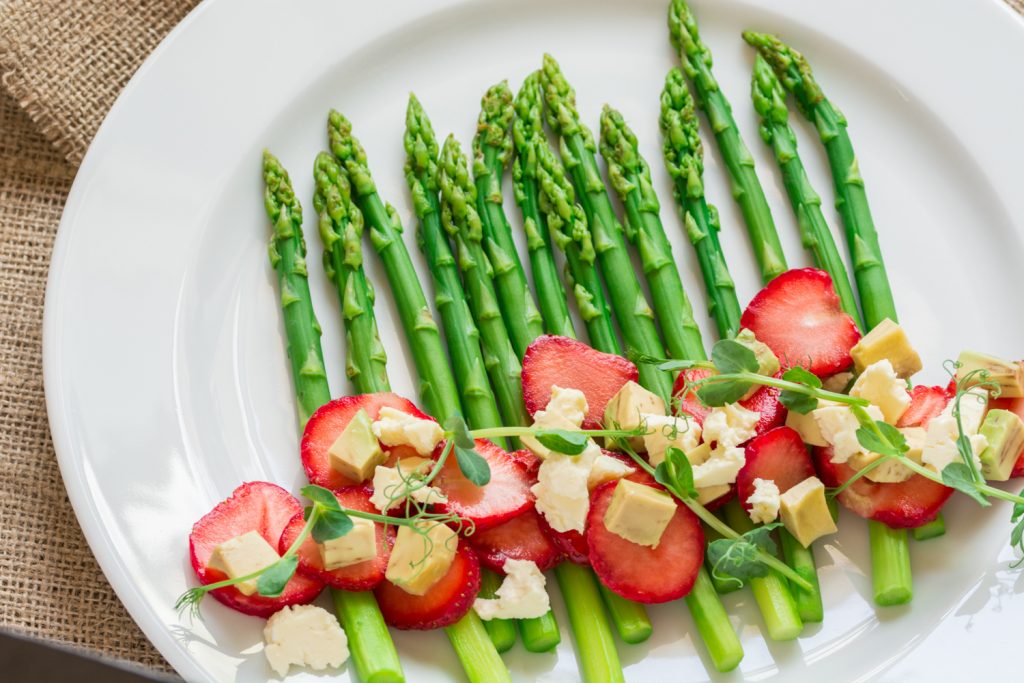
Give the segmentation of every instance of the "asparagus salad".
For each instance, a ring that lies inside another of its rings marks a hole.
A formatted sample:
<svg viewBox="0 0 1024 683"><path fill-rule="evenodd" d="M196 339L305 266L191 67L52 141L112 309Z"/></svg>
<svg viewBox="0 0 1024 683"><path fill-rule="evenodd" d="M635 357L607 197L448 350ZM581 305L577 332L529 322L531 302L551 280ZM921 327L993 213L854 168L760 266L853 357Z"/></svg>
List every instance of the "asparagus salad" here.
<svg viewBox="0 0 1024 683"><path fill-rule="evenodd" d="M505 80L486 90L469 156L453 135L440 142L420 101L410 96L404 134L406 178L415 214L415 241L429 268L429 284L418 279L398 215L378 192L366 155L342 112L327 115L327 149L313 160L315 214L326 273L337 292L347 343L346 373L355 393L332 399L308 284L302 208L283 166L269 151L263 156L264 200L271 227L269 262L276 275L302 436L299 458L310 483L295 494L271 482L245 482L194 525L188 544L198 584L180 597L179 607L196 613L207 593L231 609L266 619L264 652L270 669L284 677L294 665L322 669L344 666L364 683L406 680L388 629L444 629L469 681L487 683L511 680L500 655L520 640L527 651L545 653L570 637L584 682L624 681L618 650L652 635L645 605L683 599L711 667L724 673L738 667L744 651L719 595L736 590L752 590L767 639L798 639L806 624L825 620L813 546L837 531L838 503L869 524L874 600L880 607L908 603L913 595L908 543L943 535L942 507L958 493L987 508L995 498L1013 502L1010 545L1023 546L1024 498L990 484L1024 475L1024 364L967 349L945 364L951 378L946 387L910 384L923 364L897 311L846 121L821 88L804 56L772 35L743 33L755 53L751 97L815 268L789 268L764 193L691 12L683 0L671 0L668 26L681 63L666 75L658 116L680 221L666 227L648 163L623 115L607 105L601 113L597 140L580 118L571 84L550 55L514 94ZM742 309L719 240L719 219L705 192L698 110L708 118L766 286ZM363 259L373 252L387 277L375 290L391 292L419 380L419 403L393 393ZM853 270L848 272L803 165L788 118L790 103L817 128L828 159ZM668 231L683 230L695 252L717 341L703 340L669 243ZM548 596L561 591L569 623L557 623ZM327 587L335 612L311 604ZM505 173L511 173L513 198L502 195ZM515 230L523 230L527 251L516 250Z"/></svg>

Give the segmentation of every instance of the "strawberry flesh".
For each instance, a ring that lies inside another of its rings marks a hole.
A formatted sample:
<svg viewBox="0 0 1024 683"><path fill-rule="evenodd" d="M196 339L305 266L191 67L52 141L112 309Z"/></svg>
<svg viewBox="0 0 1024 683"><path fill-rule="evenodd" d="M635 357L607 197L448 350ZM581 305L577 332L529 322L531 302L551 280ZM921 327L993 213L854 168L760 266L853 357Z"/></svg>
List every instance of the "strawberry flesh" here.
<svg viewBox="0 0 1024 683"><path fill-rule="evenodd" d="M783 367L802 366L821 378L847 369L853 364L850 352L861 336L852 318L843 311L829 275L821 270L805 268L787 271L776 277L753 298L741 317L741 326L750 330L777 355Z"/></svg>
<svg viewBox="0 0 1024 683"><path fill-rule="evenodd" d="M490 467L490 482L482 487L473 484L461 473L455 454L450 454L440 471L431 484L447 496L449 502L436 505L438 509L447 513L453 513L474 523L476 533L494 527L522 513L533 506L534 500L530 488L530 478L521 465L508 453L489 440L477 439L476 450Z"/></svg>
<svg viewBox="0 0 1024 683"><path fill-rule="evenodd" d="M189 537L191 564L200 582L205 585L228 579L224 573L209 566L210 558L218 545L245 533L256 531L274 548L278 548L283 531L293 517L302 513L302 507L297 499L281 487L267 482L247 482L235 489L230 497L218 504L195 524ZM287 605L310 603L322 591L323 583L317 579L297 574L289 580L281 596L274 598L262 596L257 593L246 596L232 585L210 591L214 598L229 607L243 613L267 618Z"/></svg>
<svg viewBox="0 0 1024 683"><path fill-rule="evenodd" d="M758 478L773 481L779 489L780 495L815 474L813 463L805 445L797 432L789 427L781 426L754 438L745 447L745 463L737 475L736 488L741 505L748 511L752 508L747 501L755 491L754 480Z"/></svg>
<svg viewBox="0 0 1024 683"><path fill-rule="evenodd" d="M912 401L897 423L897 427L926 427L931 419L939 415L950 401L950 396L945 388L934 386L915 386L909 393Z"/></svg>
<svg viewBox="0 0 1024 683"><path fill-rule="evenodd" d="M545 408L550 399L553 386L576 389L583 392L587 399L588 411L583 427L587 429L600 429L606 403L629 381L637 381L638 371L635 365L621 356L600 352L581 342L562 336L546 335L538 338L527 348L523 361L522 380L525 405L531 416Z"/></svg>
<svg viewBox="0 0 1024 683"><path fill-rule="evenodd" d="M469 537L469 542L477 552L481 564L496 571L502 572L505 562L510 559L533 561L543 571L551 568L559 561L561 554L558 547L544 531L542 527L541 515L531 508L511 519L495 527L482 531L478 530Z"/></svg>
<svg viewBox="0 0 1024 683"><path fill-rule="evenodd" d="M451 625L460 620L471 608L480 588L480 568L476 553L462 540L447 573L422 596L415 596L386 580L373 589L386 624L398 629L430 630Z"/></svg>
<svg viewBox="0 0 1024 683"><path fill-rule="evenodd" d="M390 547L384 525L375 522L377 541L377 556L373 559L345 567L329 571L325 570L321 554L315 540L309 535L298 550L299 563L298 570L301 574L318 580L334 588L352 591L370 590L383 581L390 553ZM372 489L360 486L335 491L335 495L343 508L375 513L379 512L370 502ZM281 538L279 552L283 554L292 544L301 532L306 523L300 511L290 521Z"/></svg>
<svg viewBox="0 0 1024 683"><path fill-rule="evenodd" d="M338 490L361 484L346 477L331 467L328 451L358 411L364 408L371 420L376 420L382 407L390 407L421 419L434 419L419 410L413 403L404 398L389 392L348 396L333 400L315 411L306 425L301 442L301 455L303 466L311 483L331 489ZM399 458L417 456L416 451L410 447L399 446L394 448L382 447L388 457L385 465L393 465Z"/></svg>
<svg viewBox="0 0 1024 683"><path fill-rule="evenodd" d="M543 532L550 540L560 554L573 563L585 566L589 564L589 548L584 534L574 530L562 532L554 530L546 521L542 515L538 514L539 523Z"/></svg>
<svg viewBox="0 0 1024 683"><path fill-rule="evenodd" d="M774 387L763 386L749 398L738 403L745 408L759 413L760 417L754 431L758 435L765 433L781 425L785 422L788 411L779 400L781 390ZM677 412L689 414L701 425L712 409L703 404L694 391L685 392L686 385L714 374L712 370L701 368L691 368L681 372L676 379L673 391L674 402L678 407Z"/></svg>
<svg viewBox="0 0 1024 683"><path fill-rule="evenodd" d="M679 505L655 549L633 543L608 530L604 524L604 518L618 482L609 482L597 488L592 494L586 532L590 563L602 583L618 595L642 603L661 603L677 599L688 594L693 586L704 557L704 536L698 517L684 506Z"/></svg>

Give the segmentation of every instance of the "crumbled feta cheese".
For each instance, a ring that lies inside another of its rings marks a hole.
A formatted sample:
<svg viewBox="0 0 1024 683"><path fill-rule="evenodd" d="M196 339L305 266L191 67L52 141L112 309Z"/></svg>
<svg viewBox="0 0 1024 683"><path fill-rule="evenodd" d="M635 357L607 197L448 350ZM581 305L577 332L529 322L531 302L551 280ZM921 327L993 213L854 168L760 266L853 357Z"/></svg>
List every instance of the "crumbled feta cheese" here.
<svg viewBox="0 0 1024 683"><path fill-rule="evenodd" d="M748 497L746 502L750 505L749 516L754 523L766 524L772 522L778 517L780 505L780 490L773 480L767 480L760 478L754 478L754 492Z"/></svg>
<svg viewBox="0 0 1024 683"><path fill-rule="evenodd" d="M699 445L702 432L701 425L695 420L687 416L665 416L649 414L643 415L648 433L642 438L650 463L656 466L664 460L666 451L671 447L677 448L685 453L694 449Z"/></svg>
<svg viewBox="0 0 1024 683"><path fill-rule="evenodd" d="M952 415L942 414L931 419L926 429L925 443L921 456L922 463L940 473L950 463L963 462L957 445L958 430L956 420ZM979 455L988 445L986 437L976 433L968 435L972 450L975 466L981 467ZM961 410L964 414L967 401L965 396L964 406Z"/></svg>
<svg viewBox="0 0 1024 683"><path fill-rule="evenodd" d="M988 403L988 393L984 388L976 387L962 394L959 401L960 422L965 434L970 436L978 434L986 412ZM953 417L953 412L958 402L954 399L949 401L940 415Z"/></svg>
<svg viewBox="0 0 1024 683"><path fill-rule="evenodd" d="M552 386L552 396L544 410L535 413L533 426L548 429L560 429L570 431L578 430L582 424L588 411L588 406L585 395L580 391L576 389ZM551 451L532 436L524 436L520 438L524 445L543 460L550 455Z"/></svg>
<svg viewBox="0 0 1024 683"><path fill-rule="evenodd" d="M423 456L430 455L443 438L443 430L436 421L418 418L402 411L387 406L380 409L377 420L372 425L374 435L385 445L390 447L404 445L412 446L417 453Z"/></svg>
<svg viewBox="0 0 1024 683"><path fill-rule="evenodd" d="M882 359L868 366L857 379L850 391L850 395L862 398L879 407L886 422L890 424L895 424L907 409L911 401L907 388L907 383L898 376L894 369L890 360Z"/></svg>
<svg viewBox="0 0 1024 683"><path fill-rule="evenodd" d="M623 478L635 472L635 468L618 458L608 455L602 454L596 457L588 477L588 488L592 490L597 487L605 483Z"/></svg>
<svg viewBox="0 0 1024 683"><path fill-rule="evenodd" d="M703 440L708 443L715 443L718 449L734 447L752 438L756 434L755 430L760 417L760 413L749 410L736 403L713 408L703 422Z"/></svg>
<svg viewBox="0 0 1024 683"><path fill-rule="evenodd" d="M476 598L473 607L479 617L485 621L498 618L503 619L527 619L541 617L550 610L550 599L545 589L546 579L534 562L526 560L507 559L503 568L506 575L500 587L496 590L494 599Z"/></svg>
<svg viewBox="0 0 1024 683"><path fill-rule="evenodd" d="M208 562L209 566L222 572L232 579L251 574L275 563L281 558L278 553L258 531L250 531L223 542L215 547ZM253 595L257 589L257 579L252 579L234 584L235 588L244 595Z"/></svg>
<svg viewBox="0 0 1024 683"><path fill-rule="evenodd" d="M544 459L538 471L538 482L531 489L536 498L536 509L543 515L550 526L557 531L562 532L573 530L583 533L589 506L589 477L596 459L602 454L600 448L591 441L579 456L569 456L553 452Z"/></svg>
<svg viewBox="0 0 1024 683"><path fill-rule="evenodd" d="M735 447L727 447L714 450L709 458L701 464L693 468L693 479L695 488L699 489L714 486L734 483L738 473L745 463L745 453L743 448Z"/></svg>
<svg viewBox="0 0 1024 683"><path fill-rule="evenodd" d="M860 426L858 421L849 406L841 405L837 406L828 406L816 409L812 413L821 431L822 437L833 447L833 454L831 462L839 464L847 462L851 456L864 450L860 444L856 433ZM882 412L877 406L868 405L866 411L872 420L879 421L884 419Z"/></svg>
<svg viewBox="0 0 1024 683"><path fill-rule="evenodd" d="M382 513L399 506L407 497L424 505L447 502L447 497L435 487L422 485L422 475L428 473L434 461L413 457L399 460L395 467L376 466L373 479L373 493L369 501Z"/></svg>
<svg viewBox="0 0 1024 683"><path fill-rule="evenodd" d="M314 605L297 605L285 607L270 617L264 628L265 655L271 668L281 677L287 676L290 666L306 666L315 670L340 667L349 657L347 638L336 617L322 608Z"/></svg>

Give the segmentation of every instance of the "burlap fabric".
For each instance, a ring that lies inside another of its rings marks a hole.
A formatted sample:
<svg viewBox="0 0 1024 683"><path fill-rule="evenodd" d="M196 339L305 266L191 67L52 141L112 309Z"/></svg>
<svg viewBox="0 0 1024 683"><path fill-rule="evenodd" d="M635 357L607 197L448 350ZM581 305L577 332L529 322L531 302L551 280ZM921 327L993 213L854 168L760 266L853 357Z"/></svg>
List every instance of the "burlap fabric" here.
<svg viewBox="0 0 1024 683"><path fill-rule="evenodd" d="M131 620L101 574L81 534L65 494L48 433L41 372L41 324L45 281L55 230L77 166L110 106L128 79L164 35L196 4L196 0L5 0L0 0L0 76L5 90L0 94L0 626L162 669L168 667ZM1024 0L1007 0L1016 9L1024 13Z"/></svg>

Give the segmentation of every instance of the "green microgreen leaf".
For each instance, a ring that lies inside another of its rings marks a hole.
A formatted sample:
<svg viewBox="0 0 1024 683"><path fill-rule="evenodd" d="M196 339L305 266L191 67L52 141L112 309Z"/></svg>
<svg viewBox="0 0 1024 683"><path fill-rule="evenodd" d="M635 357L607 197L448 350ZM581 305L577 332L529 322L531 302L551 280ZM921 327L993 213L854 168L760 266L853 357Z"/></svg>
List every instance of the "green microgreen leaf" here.
<svg viewBox="0 0 1024 683"><path fill-rule="evenodd" d="M778 522L757 527L735 539L723 538L714 541L707 546L707 555L712 568L712 574L721 580L733 580L741 585L748 579L766 576L769 568L760 560L759 551L773 554L777 548L769 533L779 526Z"/></svg>
<svg viewBox="0 0 1024 683"><path fill-rule="evenodd" d="M730 374L747 372L757 373L760 367L755 353L748 347L732 339L722 339L714 344L711 355L714 365L721 374Z"/></svg>
<svg viewBox="0 0 1024 683"><path fill-rule="evenodd" d="M791 410L801 414L806 414L818 407L818 398L789 389L781 391L779 399L781 403ZM822 384L819 378L807 370L799 366L794 366L786 371L782 378L787 381L799 384L815 389L820 388Z"/></svg>
<svg viewBox="0 0 1024 683"><path fill-rule="evenodd" d="M350 517L341 510L325 510L321 509L310 533L318 544L346 535L353 527L353 523Z"/></svg>
<svg viewBox="0 0 1024 683"><path fill-rule="evenodd" d="M297 555L286 555L265 570L259 577L257 583L257 591L261 596L275 598L282 594L287 584L295 572L298 561Z"/></svg>
<svg viewBox="0 0 1024 683"><path fill-rule="evenodd" d="M876 421L873 429L862 425L856 432L859 444L867 451L877 453L881 455L897 457L902 456L908 449L905 437L898 429L882 421Z"/></svg>
<svg viewBox="0 0 1024 683"><path fill-rule="evenodd" d="M456 443L454 449L458 465L461 472L469 481L478 486L483 486L489 483L491 474L489 465L485 459L473 448L465 448Z"/></svg>
<svg viewBox="0 0 1024 683"><path fill-rule="evenodd" d="M537 432L535 437L543 446L555 452L567 455L579 455L585 450L589 441L589 436L580 432L556 429L545 429Z"/></svg>
<svg viewBox="0 0 1024 683"><path fill-rule="evenodd" d="M952 462L942 469L942 480L945 485L969 496L978 502L983 508L992 505L978 489L977 484L970 469L966 464L959 462Z"/></svg>
<svg viewBox="0 0 1024 683"><path fill-rule="evenodd" d="M672 491L678 496L685 499L693 499L697 497L698 493L694 485L691 462L679 448L669 447L665 454L665 459L657 465L654 476L656 481Z"/></svg>
<svg viewBox="0 0 1024 683"><path fill-rule="evenodd" d="M701 402L710 407L718 407L737 402L745 395L752 385L750 381L734 380L703 382L696 391L697 395Z"/></svg>
<svg viewBox="0 0 1024 683"><path fill-rule="evenodd" d="M455 445L464 449L475 449L475 442L464 419L459 415L454 415L446 421L444 426L447 431L453 434Z"/></svg>
<svg viewBox="0 0 1024 683"><path fill-rule="evenodd" d="M303 487L300 492L305 497L321 506L326 510L334 510L341 511L341 507L334 493L328 489L317 485L310 484ZM309 519L307 514L306 519Z"/></svg>

